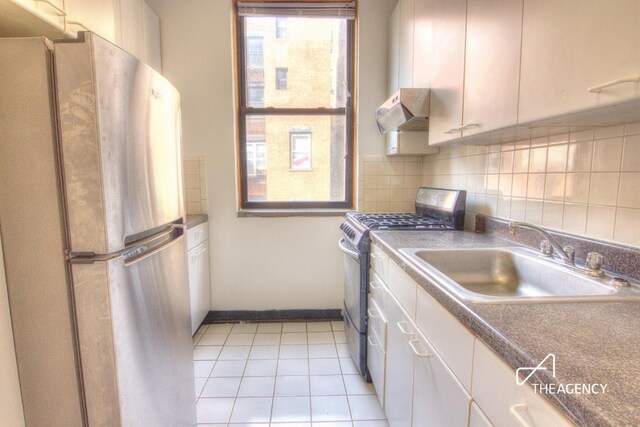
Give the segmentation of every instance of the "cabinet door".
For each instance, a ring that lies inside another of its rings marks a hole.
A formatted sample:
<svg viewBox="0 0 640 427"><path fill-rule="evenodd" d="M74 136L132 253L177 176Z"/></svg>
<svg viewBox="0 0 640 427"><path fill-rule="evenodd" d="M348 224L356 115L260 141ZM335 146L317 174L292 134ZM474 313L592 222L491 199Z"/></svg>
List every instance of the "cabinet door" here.
<svg viewBox="0 0 640 427"><path fill-rule="evenodd" d="M497 355L480 341L476 339L474 351L472 391L472 396L482 410L494 425L500 426L515 425L524 425L523 422L531 426L543 426L566 427L574 425L571 421L541 395L534 393L533 389L529 384L517 385L515 378L515 370L510 367Z"/></svg>
<svg viewBox="0 0 640 427"><path fill-rule="evenodd" d="M405 88L412 87L413 81L413 57L414 35L414 9L415 5L414 0L399 0L400 12L399 50L399 68L398 73L399 77L399 88Z"/></svg>
<svg viewBox="0 0 640 427"><path fill-rule="evenodd" d="M387 318L389 325L387 336L387 361L385 379L385 411L391 427L405 427L411 425L412 398L413 384L413 353L408 341L415 338L413 324L394 298L390 297L388 303Z"/></svg>
<svg viewBox="0 0 640 427"><path fill-rule="evenodd" d="M469 427L494 427L493 425L484 413L480 409L474 401L471 404L470 412Z"/></svg>
<svg viewBox="0 0 640 427"><path fill-rule="evenodd" d="M416 325L434 347L466 389L471 391L474 335L444 307L423 289L419 287L417 292Z"/></svg>
<svg viewBox="0 0 640 427"><path fill-rule="evenodd" d="M115 42L115 15L114 0L64 0L64 4L67 15L67 24L68 28L74 31L82 31L89 30L110 41Z"/></svg>
<svg viewBox="0 0 640 427"><path fill-rule="evenodd" d="M464 67L465 54L466 14L466 0L438 0L433 3L432 12L432 33L433 47L430 56L432 63L430 116L429 121L429 144L432 145L448 141L461 136L453 130L462 126Z"/></svg>
<svg viewBox="0 0 640 427"><path fill-rule="evenodd" d="M466 44L465 63L463 124L465 126L461 136L466 136L516 124L517 118L522 16L522 0L468 0L467 7Z"/></svg>
<svg viewBox="0 0 640 427"><path fill-rule="evenodd" d="M120 23L118 39L119 45L124 49L141 60L144 60L143 32L142 17L142 0L120 0Z"/></svg>
<svg viewBox="0 0 640 427"><path fill-rule="evenodd" d="M9 4L0 6L3 16L5 13L9 15L13 12L13 8L9 6L13 5L18 6L18 8L23 10L52 26L59 31L64 31L64 17L65 13L63 0L49 0L45 1L29 0L9 0ZM22 22L22 25L26 26L30 26L30 23ZM5 33L3 36L7 36Z"/></svg>
<svg viewBox="0 0 640 427"><path fill-rule="evenodd" d="M144 56L143 60L149 65L157 71L161 73L161 51L160 28L159 18L151 8L143 0L142 5L143 43L144 41Z"/></svg>
<svg viewBox="0 0 640 427"><path fill-rule="evenodd" d="M192 327L192 333L195 333L202 322L208 313L210 308L209 262L208 241L204 241L192 249L188 251L189 265L189 281Z"/></svg>
<svg viewBox="0 0 640 427"><path fill-rule="evenodd" d="M433 30L432 11L434 0L415 0L414 16L413 64L412 73L413 82L412 87L419 88L427 88L431 86L432 65L433 61L429 54L433 51L432 38Z"/></svg>
<svg viewBox="0 0 640 427"><path fill-rule="evenodd" d="M388 26L388 70L387 95L390 96L399 90L399 84L400 36L400 3L398 3L394 9L389 19Z"/></svg>
<svg viewBox="0 0 640 427"><path fill-rule="evenodd" d="M469 419L469 409L471 398L464 388L440 358L436 352L423 335L417 332L415 340L411 343L415 358L414 373L413 410L413 426L448 427L467 427Z"/></svg>
<svg viewBox="0 0 640 427"><path fill-rule="evenodd" d="M367 333L367 364L376 393L382 408L384 408L385 375L386 363L386 353L387 321L384 313L370 293L369 296L368 320Z"/></svg>
<svg viewBox="0 0 640 427"><path fill-rule="evenodd" d="M519 122L523 123L569 112L582 110L640 96L640 82L626 82L602 89L599 93L587 91L590 87L622 78L640 75L640 26L637 21L640 14L640 2L636 0L614 0L610 1L590 0L527 0L524 7Z"/></svg>

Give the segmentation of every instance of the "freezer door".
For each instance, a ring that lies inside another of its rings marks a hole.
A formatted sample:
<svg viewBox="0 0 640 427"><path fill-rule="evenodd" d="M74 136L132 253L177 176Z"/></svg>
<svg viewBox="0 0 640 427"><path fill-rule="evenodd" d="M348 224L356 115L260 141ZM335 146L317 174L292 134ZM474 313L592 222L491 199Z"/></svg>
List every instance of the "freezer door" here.
<svg viewBox="0 0 640 427"><path fill-rule="evenodd" d="M103 262L71 264L76 310L83 384L89 425L112 426L195 426L196 422L188 285L186 261L185 237L165 236L165 243L155 248L141 248L132 251L130 258L120 257Z"/></svg>
<svg viewBox="0 0 640 427"><path fill-rule="evenodd" d="M85 38L81 41L55 42L55 64L64 192L68 219L70 247L71 252L105 254L116 252L124 248L126 238L177 220L184 216L182 187L180 142L181 130L179 93L167 80L148 66L109 42L91 33L83 33Z"/></svg>

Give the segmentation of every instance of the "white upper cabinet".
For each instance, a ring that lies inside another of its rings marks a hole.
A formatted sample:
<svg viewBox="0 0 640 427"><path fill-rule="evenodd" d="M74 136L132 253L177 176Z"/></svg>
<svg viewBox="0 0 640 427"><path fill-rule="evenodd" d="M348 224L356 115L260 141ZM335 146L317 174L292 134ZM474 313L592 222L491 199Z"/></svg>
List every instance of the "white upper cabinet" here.
<svg viewBox="0 0 640 427"><path fill-rule="evenodd" d="M141 59L159 72L161 72L161 52L160 29L160 25L159 18L151 8L143 0L142 5L142 19L143 37L144 53Z"/></svg>
<svg viewBox="0 0 640 427"><path fill-rule="evenodd" d="M119 45L128 52L141 59L144 57L144 44L143 40L144 36L142 21L143 22L143 0L120 0L120 20L119 35L117 39Z"/></svg>
<svg viewBox="0 0 640 427"><path fill-rule="evenodd" d="M432 11L434 0L415 0L414 11L414 25L413 58L412 77L413 87L418 88L427 88L431 86L432 63L431 52L433 49L432 40L433 28L433 20Z"/></svg>
<svg viewBox="0 0 640 427"><path fill-rule="evenodd" d="M432 62L431 77L431 97L429 127L429 145L436 144L459 138L461 134L450 131L461 126L463 105L463 91L466 24L466 0L434 0L432 7L432 28L431 32L432 44L432 49L429 56Z"/></svg>
<svg viewBox="0 0 640 427"><path fill-rule="evenodd" d="M466 48L465 61L463 124L462 136L467 136L512 125L517 122L520 63L522 0L469 0L467 7Z"/></svg>
<svg viewBox="0 0 640 427"><path fill-rule="evenodd" d="M400 29L400 1L394 9L389 19L388 26L388 71L387 94L389 96L398 91L399 87L399 66L400 56L399 52L400 46L400 37L399 33Z"/></svg>
<svg viewBox="0 0 640 427"><path fill-rule="evenodd" d="M64 4L63 0L0 0L0 17L3 19L0 22L0 36L10 36L14 35L21 36L32 35L31 28L27 28L12 35L11 30L19 30L16 25L10 25L5 20L9 18L8 20L21 22L27 26L34 26L45 30L42 35L54 37L65 30L65 15ZM24 21L25 11L27 17L33 16L37 20L29 22ZM49 33L46 28L46 26L52 27L53 32ZM7 32L9 26L13 27Z"/></svg>
<svg viewBox="0 0 640 427"><path fill-rule="evenodd" d="M603 88L598 92L588 92L589 88L631 77L640 78L640 26L637 21L640 16L640 2L636 0L613 0L609 1L591 0L526 0L524 7L519 122L523 123L567 113L593 108L640 96L640 82L622 82Z"/></svg>
<svg viewBox="0 0 640 427"><path fill-rule="evenodd" d="M91 31L108 40L115 42L116 38L115 26L117 13L116 7L120 5L111 0L64 0L64 5L67 18L66 22L68 30L75 32L82 31Z"/></svg>
<svg viewBox="0 0 640 427"><path fill-rule="evenodd" d="M414 0L399 0L389 20L389 53L388 95L390 96L401 88L412 87L413 65L414 27Z"/></svg>

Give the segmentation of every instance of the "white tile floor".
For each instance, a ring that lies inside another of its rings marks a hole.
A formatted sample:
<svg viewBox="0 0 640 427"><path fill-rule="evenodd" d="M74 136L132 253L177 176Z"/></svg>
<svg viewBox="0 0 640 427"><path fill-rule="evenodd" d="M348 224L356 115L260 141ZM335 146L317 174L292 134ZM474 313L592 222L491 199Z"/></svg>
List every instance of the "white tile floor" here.
<svg viewBox="0 0 640 427"><path fill-rule="evenodd" d="M228 426L317 427L389 427L373 388L363 380L349 356L342 322L290 322L286 323L247 323L203 325L194 336L194 364L196 381L198 427Z"/></svg>

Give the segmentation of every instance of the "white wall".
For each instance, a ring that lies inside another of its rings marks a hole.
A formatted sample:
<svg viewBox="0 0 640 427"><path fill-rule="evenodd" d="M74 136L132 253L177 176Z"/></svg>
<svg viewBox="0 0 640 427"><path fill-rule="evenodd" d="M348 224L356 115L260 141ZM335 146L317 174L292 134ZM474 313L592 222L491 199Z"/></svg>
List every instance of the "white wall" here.
<svg viewBox="0 0 640 427"><path fill-rule="evenodd" d="M0 376L0 418L2 425L19 427L25 424L23 413L17 368L10 314L3 258L2 245L0 240L0 364L2 372Z"/></svg>
<svg viewBox="0 0 640 427"><path fill-rule="evenodd" d="M342 258L336 245L341 233L338 228L343 218L337 217L238 218L236 212L236 171L234 113L234 90L231 0L192 0L188 1L154 0L149 2L161 20L163 74L180 90L182 98L183 140L185 154L202 154L206 156L210 228L212 303L213 310L252 310L275 309L341 308L342 303ZM362 153L381 154L383 150L384 140L378 133L374 120L374 109L385 99L386 77L386 22L396 0L360 0L359 69L363 71L359 79L358 150Z"/></svg>

